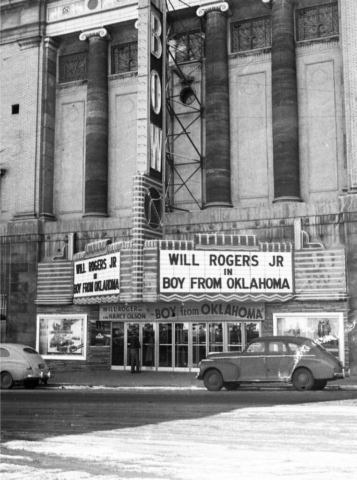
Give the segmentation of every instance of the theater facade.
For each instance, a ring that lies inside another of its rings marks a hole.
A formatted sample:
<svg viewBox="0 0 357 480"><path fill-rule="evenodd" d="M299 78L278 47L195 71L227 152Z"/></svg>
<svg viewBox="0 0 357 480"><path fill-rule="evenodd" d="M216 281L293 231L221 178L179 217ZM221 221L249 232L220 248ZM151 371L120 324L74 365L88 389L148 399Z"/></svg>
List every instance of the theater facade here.
<svg viewBox="0 0 357 480"><path fill-rule="evenodd" d="M144 247L144 272L142 280L143 301L139 302L132 301L133 289L130 273L132 251L130 242L113 244L108 241L88 244L85 251L75 254L72 263L63 261L39 264L37 332L37 347L44 358L60 367L89 369L93 368L130 369L129 340L134 333L138 334L141 343L140 360L143 370L166 371L196 371L199 363L209 352L242 351L251 340L265 334L304 336L321 342L330 351L344 362L348 361L346 284L345 277L345 254L343 250L327 251L320 245L302 244L300 250L295 250L290 243L259 243L254 235L210 235L195 235L193 241L146 241Z"/></svg>

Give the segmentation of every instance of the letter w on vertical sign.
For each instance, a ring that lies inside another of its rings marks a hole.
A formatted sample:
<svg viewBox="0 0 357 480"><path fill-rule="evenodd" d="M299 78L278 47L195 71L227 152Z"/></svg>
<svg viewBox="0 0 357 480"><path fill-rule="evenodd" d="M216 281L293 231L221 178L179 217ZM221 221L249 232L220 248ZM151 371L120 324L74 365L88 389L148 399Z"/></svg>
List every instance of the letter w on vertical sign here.
<svg viewBox="0 0 357 480"><path fill-rule="evenodd" d="M161 167L162 145L162 130L158 127L151 123L150 127L151 159L151 167L157 171L161 171Z"/></svg>

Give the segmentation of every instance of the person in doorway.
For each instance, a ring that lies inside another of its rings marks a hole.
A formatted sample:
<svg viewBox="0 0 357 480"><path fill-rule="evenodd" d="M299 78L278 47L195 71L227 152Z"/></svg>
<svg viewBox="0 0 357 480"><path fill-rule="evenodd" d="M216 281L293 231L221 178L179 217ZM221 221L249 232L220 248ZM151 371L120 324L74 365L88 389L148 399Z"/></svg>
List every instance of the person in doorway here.
<svg viewBox="0 0 357 480"><path fill-rule="evenodd" d="M139 350L141 347L140 343L139 338L136 332L134 332L134 333L130 340L130 349L131 369L131 373L139 373L140 370L139 365Z"/></svg>

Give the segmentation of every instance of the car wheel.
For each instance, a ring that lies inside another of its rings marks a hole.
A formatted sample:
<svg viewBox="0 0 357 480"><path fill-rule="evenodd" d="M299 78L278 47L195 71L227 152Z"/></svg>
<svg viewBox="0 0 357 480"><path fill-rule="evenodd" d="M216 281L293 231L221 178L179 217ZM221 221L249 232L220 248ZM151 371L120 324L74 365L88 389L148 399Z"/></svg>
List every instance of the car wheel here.
<svg viewBox="0 0 357 480"><path fill-rule="evenodd" d="M215 370L209 370L204 376L204 384L207 389L211 391L220 391L223 385L223 379L221 374L218 370L214 369Z"/></svg>
<svg viewBox="0 0 357 480"><path fill-rule="evenodd" d="M323 390L327 384L327 380L315 380L314 390Z"/></svg>
<svg viewBox="0 0 357 480"><path fill-rule="evenodd" d="M10 389L13 387L14 383L12 376L9 372L2 372L1 375L1 389Z"/></svg>
<svg viewBox="0 0 357 480"><path fill-rule="evenodd" d="M231 391L237 390L240 385L239 383L235 382L225 382L224 385L223 385L226 390Z"/></svg>
<svg viewBox="0 0 357 480"><path fill-rule="evenodd" d="M304 368L299 368L294 372L292 380L294 386L296 390L301 391L305 391L312 390L315 384L315 382L314 378L312 374L308 369Z"/></svg>
<svg viewBox="0 0 357 480"><path fill-rule="evenodd" d="M29 380L24 382L24 385L26 389L32 389L36 388L39 383L39 381L37 380Z"/></svg>

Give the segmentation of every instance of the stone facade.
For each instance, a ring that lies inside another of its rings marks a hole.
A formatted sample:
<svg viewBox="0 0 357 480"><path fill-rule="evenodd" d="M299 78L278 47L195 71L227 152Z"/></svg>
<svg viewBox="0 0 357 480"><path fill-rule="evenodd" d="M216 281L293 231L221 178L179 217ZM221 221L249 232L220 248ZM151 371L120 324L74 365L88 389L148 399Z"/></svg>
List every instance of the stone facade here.
<svg viewBox="0 0 357 480"><path fill-rule="evenodd" d="M156 0L153 7L148 0L117 2L110 0L89 3L85 0L1 1L1 57L4 67L1 71L1 187L0 192L1 278L2 332L7 340L36 345L36 314L88 313L88 322L99 321L98 305L36 305L38 264L73 260L67 254L85 251L86 245L108 239L111 243L130 242L130 253L125 253L129 271L126 302L155 302L154 275L157 247L154 242L149 249L147 241L193 241L198 234L255 235L259 242L296 244L296 218L310 241L325 250L345 250L347 287L346 298L332 301L331 311L342 311L349 343L346 353L352 372L357 374L357 249L357 129L356 119L357 77L357 6L355 0L288 0L289 6L278 19L288 24L289 50L280 53L279 22L269 25L277 8L284 8L284 1L230 0L228 15L223 2L193 0L191 11L181 2L173 0L168 18L162 1ZM149 43L159 40L157 23L153 40L149 26L150 8L163 13L161 29L170 26L167 40L172 56L164 56L163 85L167 85L168 109L162 112L167 128L165 151L170 151L160 170L153 169L158 153L155 135L151 137L150 102L164 99L165 88L159 93L152 87ZM108 33L105 42L98 32L101 51L94 52L98 62L93 66L90 44L79 40L79 34L104 27ZM81 368L110 368L110 355L95 350ZM321 300L294 302L286 307L288 311L326 311ZM273 333L272 314L285 306L267 302L268 321L264 325L264 332ZM227 43L227 55L205 55L204 48L213 39L216 49ZM312 29L306 38L294 37L298 17L300 26L307 22ZM324 11L324 31L315 33L313 21ZM101 71L100 99L88 77L96 82L98 67ZM288 54L289 76L275 59ZM195 15L199 5L206 9L204 16ZM99 135L94 144L88 125ZM289 153L291 134L294 139L293 155ZM212 156L213 145L223 145ZM294 109L285 108L290 102L294 97ZM222 86L217 71L224 73ZM97 188L99 175L102 189Z"/></svg>

